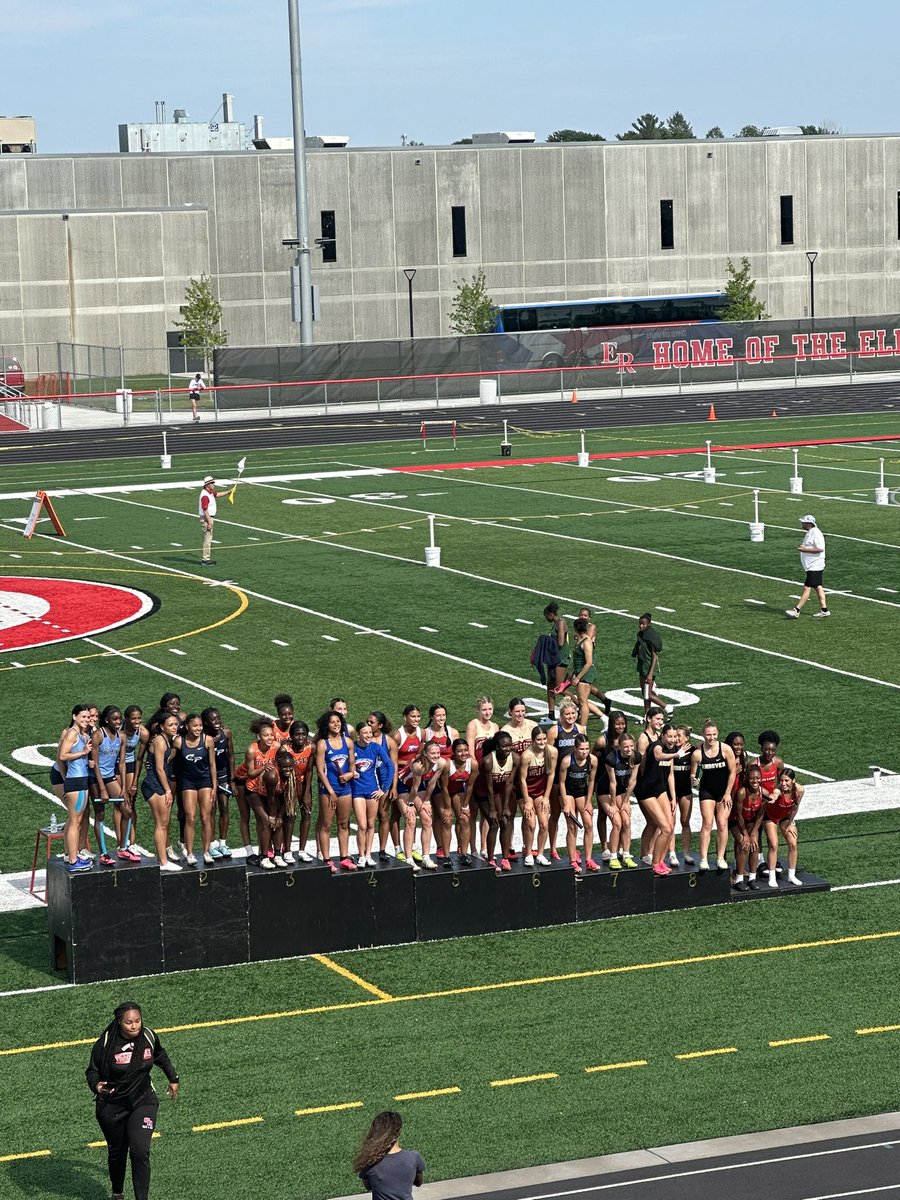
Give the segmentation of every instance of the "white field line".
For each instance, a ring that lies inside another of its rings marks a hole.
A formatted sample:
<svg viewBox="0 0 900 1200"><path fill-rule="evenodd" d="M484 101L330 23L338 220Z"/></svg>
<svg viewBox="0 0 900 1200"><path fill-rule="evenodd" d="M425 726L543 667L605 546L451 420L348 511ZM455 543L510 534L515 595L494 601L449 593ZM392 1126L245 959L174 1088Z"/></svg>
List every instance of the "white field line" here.
<svg viewBox="0 0 900 1200"><path fill-rule="evenodd" d="M693 636L706 640L763 655L825 671L836 675L882 686L895 690L900 690L900 684L875 678L774 650L744 643L715 635L664 622L657 622L658 627ZM307 535L293 535L222 519L223 524L231 525L244 530L251 529L269 534L276 533L286 541L307 541L319 545L325 545L348 551L359 552L403 562L423 568L425 564L417 559L411 559L383 552L369 550L336 542L326 541ZM441 570L473 579L477 581L522 591L535 595L546 596L546 589L542 590L534 589L493 579L458 569L442 567ZM610 609L596 602L568 597L560 596L561 600L581 606L588 606L610 615L614 615L636 621L638 617L621 609ZM340 619L315 612L282 600L277 600L244 588L243 590L249 595L302 611L341 623ZM165 509L113 496L109 498L124 504L145 508L150 507L194 520L190 515L180 510ZM546 531L535 531L522 527L500 525L494 522L475 522L502 528L510 532L526 532L546 535ZM124 558L128 561L138 562L142 566L149 565L141 560L131 559L111 551L98 551L98 553ZM364 501L350 501L354 503L373 505L377 507L397 508L384 502ZM200 579L208 583L208 579L199 575L166 567L174 573ZM405 644L426 650L430 653L443 653L412 643ZM756 577L771 581L771 577L752 573ZM650 552L661 557L672 557L659 552ZM522 681L520 677L506 674L506 677ZM388 637L392 640L403 641L391 635L378 635ZM546 536L565 537L568 535L553 534ZM400 511L418 511L401 508ZM631 547L615 547L626 549L634 549ZM533 685L534 681L530 679L528 682ZM346 499L341 496L335 499ZM50 535L35 535L47 537ZM855 597L859 599L866 599L863 597ZM782 580L780 582L794 582ZM493 672L503 674L507 673Z"/></svg>
<svg viewBox="0 0 900 1200"><path fill-rule="evenodd" d="M876 477L879 473L877 469L867 470L860 466L856 467L848 466L833 466L808 459L799 463L800 469L819 470L827 470L845 473L852 473L858 476L869 476ZM792 468L792 461L771 460L755 456L750 456L737 452L724 451L720 455L731 461L744 461L761 462L770 465L784 466ZM886 470L884 476L900 476L900 472L894 471L890 472ZM802 457L803 448L799 448ZM792 453L788 449L785 453ZM717 457L715 451L713 457Z"/></svg>
<svg viewBox="0 0 900 1200"><path fill-rule="evenodd" d="M622 542L604 541L594 538L578 538L573 534L556 533L551 529L537 529L521 524L512 527L503 523L507 518L462 517L446 512L435 514L449 520L482 527L507 530L511 533L529 533L542 538L555 538L590 546L603 546L609 550L620 550L636 554L647 554L654 558L663 558L675 563L683 563L715 571L725 571L731 575L743 575L769 583L784 583L796 588L797 581L776 575L767 575L760 571L750 571L740 567L707 562L659 550L650 550L646 547L622 544ZM327 492L319 492L306 488L284 487L269 483L270 490L281 492L299 492L305 496L323 497L352 504L362 504L398 512L414 512L415 516L426 517L430 510L412 508L405 504L396 504L386 500L366 500L345 496L332 496ZM565 493L544 492L537 489L507 484L492 484L483 480L456 478L454 483L476 487L499 487L506 491L527 492L536 496L553 496L558 493L565 499L572 499ZM900 608L900 602L829 588L829 594L892 608ZM120 503L136 503L122 499ZM791 527L786 527L793 533L797 532ZM732 520L729 516L720 520ZM644 505L634 505L640 509Z"/></svg>
<svg viewBox="0 0 900 1200"><path fill-rule="evenodd" d="M857 890L896 885L900 884L900 879L887 880L838 886L831 889L834 892L840 892L848 890Z"/></svg>

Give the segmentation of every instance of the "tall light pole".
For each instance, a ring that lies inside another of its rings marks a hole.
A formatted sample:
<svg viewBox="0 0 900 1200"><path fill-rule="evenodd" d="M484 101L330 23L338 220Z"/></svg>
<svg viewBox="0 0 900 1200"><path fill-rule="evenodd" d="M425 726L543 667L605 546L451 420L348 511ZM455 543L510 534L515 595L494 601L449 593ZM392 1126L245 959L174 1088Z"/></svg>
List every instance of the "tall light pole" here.
<svg viewBox="0 0 900 1200"><path fill-rule="evenodd" d="M305 139L303 108L298 0L288 0L292 103L296 222L296 252L295 265L299 288L300 344L313 344L313 324L311 270Z"/></svg>
<svg viewBox="0 0 900 1200"><path fill-rule="evenodd" d="M811 319L815 319L815 302L814 279L814 265L818 256L818 252L812 251L807 251L806 255L809 265L809 314Z"/></svg>
<svg viewBox="0 0 900 1200"><path fill-rule="evenodd" d="M416 268L405 268L404 273L408 282L408 304L409 326L409 335L411 339L414 338L414 320L413 297L413 280L416 274Z"/></svg>

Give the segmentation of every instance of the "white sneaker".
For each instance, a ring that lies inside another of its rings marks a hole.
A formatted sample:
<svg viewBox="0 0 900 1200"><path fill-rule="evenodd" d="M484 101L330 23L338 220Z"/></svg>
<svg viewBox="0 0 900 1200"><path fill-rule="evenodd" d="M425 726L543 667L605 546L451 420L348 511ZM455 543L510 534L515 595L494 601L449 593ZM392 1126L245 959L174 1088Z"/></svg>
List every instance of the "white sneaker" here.
<svg viewBox="0 0 900 1200"><path fill-rule="evenodd" d="M665 711L666 715L670 716L674 715L674 705L665 705Z"/></svg>
<svg viewBox="0 0 900 1200"><path fill-rule="evenodd" d="M308 863L314 861L313 856L308 853L305 849L298 850L297 859L301 862Z"/></svg>
<svg viewBox="0 0 900 1200"><path fill-rule="evenodd" d="M778 885L775 871L769 871L768 874L768 886L773 889L777 889Z"/></svg>
<svg viewBox="0 0 900 1200"><path fill-rule="evenodd" d="M536 857L535 862L539 865L543 866L547 866L551 865L551 861L546 855L542 853Z"/></svg>
<svg viewBox="0 0 900 1200"><path fill-rule="evenodd" d="M668 856L668 862L670 866L675 867L679 867L679 861L676 852L670 852Z"/></svg>
<svg viewBox="0 0 900 1200"><path fill-rule="evenodd" d="M182 870L182 867L179 863L169 860L159 866L160 871L174 872L178 872Z"/></svg>
<svg viewBox="0 0 900 1200"><path fill-rule="evenodd" d="M795 607L785 610L785 615L789 618L799 618L800 614L799 610Z"/></svg>
<svg viewBox="0 0 900 1200"><path fill-rule="evenodd" d="M286 861L282 855L275 855L272 861L276 867L281 868L285 868L287 865Z"/></svg>
<svg viewBox="0 0 900 1200"><path fill-rule="evenodd" d="M601 856L602 861L609 861L611 857L611 853L608 849L604 849Z"/></svg>
<svg viewBox="0 0 900 1200"><path fill-rule="evenodd" d="M93 861L96 857L94 853L87 848L84 848L78 851L77 858L78 858L84 861Z"/></svg>
<svg viewBox="0 0 900 1200"><path fill-rule="evenodd" d="M422 866L429 870L434 870L437 866L436 862L429 855L425 855L422 860Z"/></svg>
<svg viewBox="0 0 900 1200"><path fill-rule="evenodd" d="M204 852L203 857L204 864L209 865L213 864L215 860L211 852L206 851L208 852Z"/></svg>
<svg viewBox="0 0 900 1200"><path fill-rule="evenodd" d="M185 861L188 865L193 866L197 866L197 861L196 856L192 853L186 855Z"/></svg>
<svg viewBox="0 0 900 1200"><path fill-rule="evenodd" d="M699 869L702 873L709 870L709 864L707 858L702 858L699 865Z"/></svg>
<svg viewBox="0 0 900 1200"><path fill-rule="evenodd" d="M373 867L373 868L377 866L376 860L373 855L370 854L365 857L365 865L368 867Z"/></svg>
<svg viewBox="0 0 900 1200"><path fill-rule="evenodd" d="M653 865L653 859L651 854L647 854L642 856L640 861L646 865Z"/></svg>
<svg viewBox="0 0 900 1200"><path fill-rule="evenodd" d="M181 857L186 857L187 853L186 847L183 842L176 842L175 845L176 853Z"/></svg>
<svg viewBox="0 0 900 1200"><path fill-rule="evenodd" d="M292 851L288 850L282 855L285 865L293 865L295 860Z"/></svg>
<svg viewBox="0 0 900 1200"><path fill-rule="evenodd" d="M268 858L268 856L262 856L260 860L260 867L267 870L275 870L275 864L273 860Z"/></svg>
<svg viewBox="0 0 900 1200"><path fill-rule="evenodd" d="M717 860L717 868L720 870L724 870L728 869L728 863L726 859L720 856Z"/></svg>
<svg viewBox="0 0 900 1200"><path fill-rule="evenodd" d="M794 872L788 872L788 882L795 886L799 887L803 886L802 882L797 876Z"/></svg>
<svg viewBox="0 0 900 1200"><path fill-rule="evenodd" d="M828 609L821 609L813 613L813 617L820 618L827 618L831 616L831 611Z"/></svg>
<svg viewBox="0 0 900 1200"><path fill-rule="evenodd" d="M524 857L524 865L530 867L534 865L535 860L533 855L529 854Z"/></svg>
<svg viewBox="0 0 900 1200"><path fill-rule="evenodd" d="M357 857L357 866L360 868L364 868L367 864L365 855L361 854Z"/></svg>
<svg viewBox="0 0 900 1200"><path fill-rule="evenodd" d="M686 852L683 854L685 865L694 865L696 860L695 860L694 856Z"/></svg>
<svg viewBox="0 0 900 1200"><path fill-rule="evenodd" d="M166 854L168 861L174 863L178 862L179 857L174 847L170 845L167 848Z"/></svg>

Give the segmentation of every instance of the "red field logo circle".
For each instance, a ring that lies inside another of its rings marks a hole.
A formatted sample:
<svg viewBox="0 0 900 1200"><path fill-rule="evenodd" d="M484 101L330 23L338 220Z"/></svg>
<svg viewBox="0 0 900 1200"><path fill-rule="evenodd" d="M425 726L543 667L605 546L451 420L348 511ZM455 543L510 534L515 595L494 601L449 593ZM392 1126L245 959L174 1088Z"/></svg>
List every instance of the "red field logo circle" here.
<svg viewBox="0 0 900 1200"><path fill-rule="evenodd" d="M158 602L148 593L124 586L77 580L0 576L0 653L30 649L79 638L98 635L134 622L151 613Z"/></svg>

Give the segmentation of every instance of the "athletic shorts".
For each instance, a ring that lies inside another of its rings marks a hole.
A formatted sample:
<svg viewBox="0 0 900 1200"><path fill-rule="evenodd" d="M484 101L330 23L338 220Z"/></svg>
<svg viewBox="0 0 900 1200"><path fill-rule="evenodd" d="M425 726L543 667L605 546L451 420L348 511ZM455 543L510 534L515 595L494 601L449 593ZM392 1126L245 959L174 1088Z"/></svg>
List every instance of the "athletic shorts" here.
<svg viewBox="0 0 900 1200"><path fill-rule="evenodd" d="M824 569L816 571L807 571L804 586L814 589L822 586L823 581Z"/></svg>
<svg viewBox="0 0 900 1200"><path fill-rule="evenodd" d="M51 785L58 786L64 786L65 781L59 770L55 762L50 769L49 776Z"/></svg>

